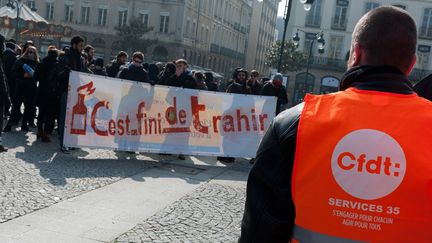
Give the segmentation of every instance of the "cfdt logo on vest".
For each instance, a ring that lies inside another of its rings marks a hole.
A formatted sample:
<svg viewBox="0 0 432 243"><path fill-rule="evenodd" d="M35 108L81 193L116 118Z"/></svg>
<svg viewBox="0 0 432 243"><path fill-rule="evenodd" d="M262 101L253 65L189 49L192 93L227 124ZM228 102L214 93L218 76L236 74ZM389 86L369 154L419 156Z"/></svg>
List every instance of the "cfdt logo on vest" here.
<svg viewBox="0 0 432 243"><path fill-rule="evenodd" d="M397 189L403 180L406 169L406 159L403 150L397 141L387 134L377 130L365 129L361 129L352 132L343 137L336 146L333 152L331 162L333 176L338 184L344 191L352 196L360 199L369 200L379 199L388 195Z"/></svg>

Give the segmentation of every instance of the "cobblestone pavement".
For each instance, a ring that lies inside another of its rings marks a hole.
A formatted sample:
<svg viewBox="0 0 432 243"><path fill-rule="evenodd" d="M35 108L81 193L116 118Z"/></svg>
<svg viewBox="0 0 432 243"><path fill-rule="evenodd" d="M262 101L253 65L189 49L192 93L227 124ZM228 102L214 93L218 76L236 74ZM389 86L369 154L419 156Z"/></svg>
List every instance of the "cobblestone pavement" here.
<svg viewBox="0 0 432 243"><path fill-rule="evenodd" d="M3 134L4 144L9 147L9 152L0 154L0 223L51 205L60 201L107 185L129 176L137 174L149 168L161 165L161 163L152 162L149 157L141 155L133 155L123 152L118 152L103 150L78 150L69 155L59 153L58 139L49 144L36 141L34 133L15 132Z"/></svg>
<svg viewBox="0 0 432 243"><path fill-rule="evenodd" d="M236 242L239 236L245 198L245 186L237 186L235 187L226 185L207 183L168 207L119 237L114 242L118 243L141 242Z"/></svg>

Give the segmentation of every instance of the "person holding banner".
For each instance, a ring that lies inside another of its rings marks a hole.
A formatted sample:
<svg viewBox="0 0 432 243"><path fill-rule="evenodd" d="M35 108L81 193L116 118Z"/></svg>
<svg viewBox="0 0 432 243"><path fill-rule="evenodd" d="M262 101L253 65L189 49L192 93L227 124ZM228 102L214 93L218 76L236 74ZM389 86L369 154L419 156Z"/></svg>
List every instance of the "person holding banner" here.
<svg viewBox="0 0 432 243"><path fill-rule="evenodd" d="M67 101L67 96L69 84L69 74L71 70L82 72L90 72L85 64L85 59L81 56L84 46L84 40L81 36L76 36L71 39L71 45L69 51L67 52L60 58L56 68L56 73L58 84L58 93L60 97L60 110L58 122L58 126L59 136L61 151L66 154L70 153L70 149L63 146L64 132Z"/></svg>
<svg viewBox="0 0 432 243"><path fill-rule="evenodd" d="M132 57L132 63L130 64L121 71L118 78L122 79L140 82L154 84L154 82L150 82L148 75L148 72L144 69L143 65L144 59L144 54L140 52L135 52Z"/></svg>
<svg viewBox="0 0 432 243"><path fill-rule="evenodd" d="M304 102L278 115L264 137L256 156L257 160L248 177L246 201L239 243L248 242L430 242L432 219L432 152L431 148L432 126L432 103L418 96L407 78L416 62L417 28L413 17L405 10L392 6L383 6L367 12L356 24L352 36L350 57L347 65L349 69L343 76L339 93L320 95L307 95Z"/></svg>

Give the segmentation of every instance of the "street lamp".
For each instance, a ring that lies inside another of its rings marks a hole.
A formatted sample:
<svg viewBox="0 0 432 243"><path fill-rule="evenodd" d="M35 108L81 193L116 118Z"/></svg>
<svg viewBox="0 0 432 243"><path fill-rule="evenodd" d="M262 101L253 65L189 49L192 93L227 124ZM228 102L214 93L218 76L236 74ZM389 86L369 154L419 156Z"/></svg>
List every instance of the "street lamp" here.
<svg viewBox="0 0 432 243"><path fill-rule="evenodd" d="M17 9L16 26L15 30L16 34L15 32L16 37L15 38L17 43L19 43L19 31L20 33L19 22L20 12L22 7L24 3L21 3L21 0L8 0L8 2L6 5L6 6L11 8L12 9ZM37 12L37 8L33 7L30 9L35 12L36 10Z"/></svg>
<svg viewBox="0 0 432 243"><path fill-rule="evenodd" d="M323 31L316 33L314 37L311 42L310 47L309 53L307 61L306 78L306 82L305 80L306 84L308 80L309 70L313 48L314 42L317 41L318 45L318 52L319 54L323 54L324 52L325 41L323 37ZM300 29L297 29L297 31L293 37L294 45L297 47L299 44L300 38L298 33L299 31L304 33L305 35L308 34L304 31Z"/></svg>
<svg viewBox="0 0 432 243"><path fill-rule="evenodd" d="M278 72L281 72L282 62L283 53L285 45L286 33L291 11L292 3L293 0L287 0L286 2L284 14L284 28L281 45L279 56L278 68ZM301 4L304 4L304 8L307 12L308 11L311 9L311 5L313 4L314 0L299 0ZM263 0L259 0L257 1L261 1Z"/></svg>

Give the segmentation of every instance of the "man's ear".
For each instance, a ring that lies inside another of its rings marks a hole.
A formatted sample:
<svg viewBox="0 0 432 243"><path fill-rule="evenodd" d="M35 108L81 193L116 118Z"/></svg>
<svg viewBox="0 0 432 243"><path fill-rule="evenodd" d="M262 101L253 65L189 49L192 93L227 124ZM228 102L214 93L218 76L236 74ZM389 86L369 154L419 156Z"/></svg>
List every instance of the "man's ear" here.
<svg viewBox="0 0 432 243"><path fill-rule="evenodd" d="M405 76L408 76L411 72L414 67L414 66L416 63L416 55L414 55L412 61L412 62L408 70L406 71Z"/></svg>
<svg viewBox="0 0 432 243"><path fill-rule="evenodd" d="M362 57L362 52L361 47L357 44L355 44L353 50L352 58L351 59L351 63L350 63L352 67L357 66L360 64L360 61Z"/></svg>

